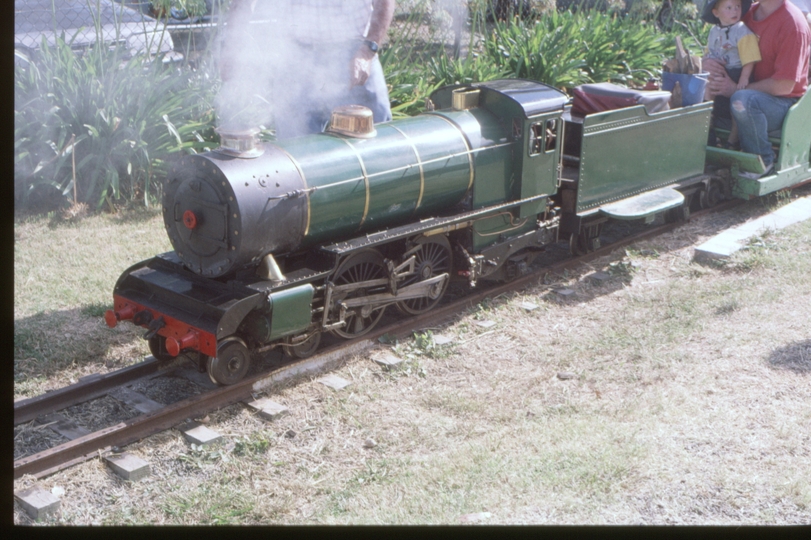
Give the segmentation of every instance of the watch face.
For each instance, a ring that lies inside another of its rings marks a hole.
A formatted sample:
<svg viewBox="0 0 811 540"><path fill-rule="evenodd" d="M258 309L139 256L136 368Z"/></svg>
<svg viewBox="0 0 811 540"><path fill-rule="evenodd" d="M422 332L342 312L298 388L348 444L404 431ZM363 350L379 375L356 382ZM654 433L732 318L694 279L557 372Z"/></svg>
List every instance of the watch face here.
<svg viewBox="0 0 811 540"><path fill-rule="evenodd" d="M372 52L377 53L379 49L379 47L377 43L373 41L369 40L366 40L366 43L369 48Z"/></svg>

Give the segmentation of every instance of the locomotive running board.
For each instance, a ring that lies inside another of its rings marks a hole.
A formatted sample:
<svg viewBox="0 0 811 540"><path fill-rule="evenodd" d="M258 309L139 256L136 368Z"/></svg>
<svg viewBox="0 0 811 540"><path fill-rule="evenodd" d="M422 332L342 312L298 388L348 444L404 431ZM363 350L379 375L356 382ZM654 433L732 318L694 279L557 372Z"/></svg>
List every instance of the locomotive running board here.
<svg viewBox="0 0 811 540"><path fill-rule="evenodd" d="M407 225L368 234L365 236L346 241L323 246L321 250L338 255L343 255L358 249L372 246L422 233L428 235L438 234L471 226L475 220L493 214L547 198L549 194L542 194L510 202L469 211L449 217L428 218Z"/></svg>

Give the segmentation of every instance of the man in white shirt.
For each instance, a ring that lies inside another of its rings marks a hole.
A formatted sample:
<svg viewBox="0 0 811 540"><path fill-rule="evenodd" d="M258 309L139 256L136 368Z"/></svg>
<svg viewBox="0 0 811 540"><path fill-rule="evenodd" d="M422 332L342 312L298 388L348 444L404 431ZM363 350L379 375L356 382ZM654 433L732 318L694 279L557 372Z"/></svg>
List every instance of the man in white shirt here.
<svg viewBox="0 0 811 540"><path fill-rule="evenodd" d="M805 17L810 29L811 29L811 0L790 0L794 5L798 7Z"/></svg>
<svg viewBox="0 0 811 540"><path fill-rule="evenodd" d="M223 99L233 111L240 109L235 103L257 93L269 101L272 109L277 138L284 139L323 131L335 106L352 104L361 105L371 108L375 123L391 120L391 113L388 93L382 68L377 54L393 17L395 0L231 0L221 62L221 73L224 83Z"/></svg>

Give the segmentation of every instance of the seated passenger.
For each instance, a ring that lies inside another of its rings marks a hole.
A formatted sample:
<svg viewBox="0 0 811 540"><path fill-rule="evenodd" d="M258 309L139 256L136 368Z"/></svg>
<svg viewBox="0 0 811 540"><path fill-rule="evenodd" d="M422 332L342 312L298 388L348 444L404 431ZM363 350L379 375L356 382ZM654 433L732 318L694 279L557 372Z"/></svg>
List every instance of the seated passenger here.
<svg viewBox="0 0 811 540"><path fill-rule="evenodd" d="M727 73L722 62L710 59L705 62L705 69L710 72L709 86L711 97L722 96L730 99L728 111L717 100L714 112L714 126L729 127L731 113L738 125L741 149L746 152L760 155L765 166L765 174L770 173L774 165L775 155L768 137L768 132L780 129L788 109L804 94L808 87L809 51L811 44L811 32L799 9L788 0L762 0L750 9L743 18L743 22L759 37L759 46L762 60L754 65L753 82L740 91Z"/></svg>
<svg viewBox="0 0 811 540"><path fill-rule="evenodd" d="M761 60L758 44L758 38L741 20L751 7L751 0L708 0L703 10L702 19L714 25L709 34L707 49L707 53L703 60L712 59L722 62L727 73L737 84L737 90L745 89L751 80L751 76L755 63ZM733 146L738 143L737 126L733 117L732 126L728 140L728 145ZM709 89L706 90L705 99L709 99Z"/></svg>

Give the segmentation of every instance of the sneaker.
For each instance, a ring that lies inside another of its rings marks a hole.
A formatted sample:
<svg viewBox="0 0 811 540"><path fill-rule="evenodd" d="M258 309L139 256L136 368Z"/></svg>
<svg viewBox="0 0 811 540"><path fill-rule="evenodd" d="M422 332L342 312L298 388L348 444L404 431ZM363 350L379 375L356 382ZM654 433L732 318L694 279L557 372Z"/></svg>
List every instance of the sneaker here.
<svg viewBox="0 0 811 540"><path fill-rule="evenodd" d="M771 163L763 173L745 172L739 172L738 175L739 177L752 180L757 180L765 176L772 174L775 166Z"/></svg>

